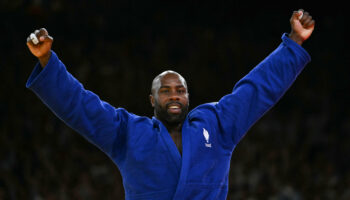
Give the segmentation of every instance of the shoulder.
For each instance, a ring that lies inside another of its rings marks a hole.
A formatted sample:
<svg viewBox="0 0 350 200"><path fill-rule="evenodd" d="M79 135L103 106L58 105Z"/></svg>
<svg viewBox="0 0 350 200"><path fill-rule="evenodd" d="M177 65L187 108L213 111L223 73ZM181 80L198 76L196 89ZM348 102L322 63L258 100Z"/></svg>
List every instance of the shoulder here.
<svg viewBox="0 0 350 200"><path fill-rule="evenodd" d="M202 104L196 107L192 110L190 112L188 115L189 119L192 120L196 118L214 118L216 115L216 104L217 106L218 102L210 102L212 103L208 103Z"/></svg>
<svg viewBox="0 0 350 200"><path fill-rule="evenodd" d="M127 121L128 126L138 127L143 126L152 125L153 123L151 118L144 116L140 116L128 111L124 108L117 108L116 111L120 117Z"/></svg>

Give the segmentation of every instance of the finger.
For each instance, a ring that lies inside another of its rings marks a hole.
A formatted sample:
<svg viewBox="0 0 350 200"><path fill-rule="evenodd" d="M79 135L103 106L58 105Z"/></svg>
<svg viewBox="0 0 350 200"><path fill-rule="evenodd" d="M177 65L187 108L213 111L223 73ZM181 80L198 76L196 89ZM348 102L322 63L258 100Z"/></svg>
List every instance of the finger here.
<svg viewBox="0 0 350 200"><path fill-rule="evenodd" d="M41 28L40 31L42 33L45 35L48 35L48 31L44 28Z"/></svg>
<svg viewBox="0 0 350 200"><path fill-rule="evenodd" d="M27 40L27 45L28 43L32 46L36 44L33 43L36 42L38 43L39 41L37 37L36 38L36 33L38 33L38 30L36 30L32 33L30 33L29 37L28 35L26 42Z"/></svg>
<svg viewBox="0 0 350 200"><path fill-rule="evenodd" d="M292 18L291 16L291 21L297 20L299 16L299 15L298 11L293 11Z"/></svg>
<svg viewBox="0 0 350 200"><path fill-rule="evenodd" d="M34 45L30 37L27 37L27 42L26 43L29 48L35 47L34 46Z"/></svg>
<svg viewBox="0 0 350 200"><path fill-rule="evenodd" d="M300 9L299 8L298 12L297 16L298 14L298 20L301 20L304 16L304 10Z"/></svg>
<svg viewBox="0 0 350 200"><path fill-rule="evenodd" d="M298 9L300 10L296 11L296 15L295 18L299 20L301 20L304 15L304 10L302 9Z"/></svg>
<svg viewBox="0 0 350 200"><path fill-rule="evenodd" d="M53 37L52 37L48 35L44 35L39 38L40 42L45 42L43 41L52 42L53 41Z"/></svg>
<svg viewBox="0 0 350 200"><path fill-rule="evenodd" d="M34 33L36 36L37 38L39 34L39 30L35 30Z"/></svg>
<svg viewBox="0 0 350 200"><path fill-rule="evenodd" d="M34 33L31 33L29 36L30 41L31 39L32 44L36 45L40 42L39 41L37 37ZM28 37L27 40L28 42Z"/></svg>
<svg viewBox="0 0 350 200"><path fill-rule="evenodd" d="M39 32L39 36L38 36L40 41L42 42L43 41L53 41L53 39L50 35L49 37L48 31L44 28L41 28Z"/></svg>
<svg viewBox="0 0 350 200"><path fill-rule="evenodd" d="M27 38L27 43L31 42L31 40L29 36Z"/></svg>
<svg viewBox="0 0 350 200"><path fill-rule="evenodd" d="M314 26L315 25L315 21L313 20L312 20L303 26L305 26L305 27L309 28Z"/></svg>
<svg viewBox="0 0 350 200"><path fill-rule="evenodd" d="M296 22L294 21L299 21L303 15L304 10L302 9L297 10L299 11L293 11L293 12L292 16L290 20L291 22L293 21Z"/></svg>
<svg viewBox="0 0 350 200"><path fill-rule="evenodd" d="M45 34L46 32L41 29L40 30L36 30L35 33L40 42L42 42L42 40L40 38L44 36L45 36Z"/></svg>
<svg viewBox="0 0 350 200"><path fill-rule="evenodd" d="M301 23L305 26L306 24L310 23L311 20L312 22L312 18L313 17L310 16L306 17L306 19L303 19Z"/></svg>
<svg viewBox="0 0 350 200"><path fill-rule="evenodd" d="M308 12L304 12L302 18L299 20L302 22L308 18L310 17L308 16L310 16Z"/></svg>
<svg viewBox="0 0 350 200"><path fill-rule="evenodd" d="M45 30L47 29L41 28L38 32L37 36L40 38L42 36L48 35L47 31Z"/></svg>

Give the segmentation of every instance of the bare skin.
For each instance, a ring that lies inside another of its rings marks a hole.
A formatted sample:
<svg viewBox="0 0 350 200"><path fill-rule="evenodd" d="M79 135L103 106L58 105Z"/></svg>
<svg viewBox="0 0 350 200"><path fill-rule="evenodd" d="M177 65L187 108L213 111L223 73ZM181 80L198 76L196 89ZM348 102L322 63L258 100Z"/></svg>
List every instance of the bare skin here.
<svg viewBox="0 0 350 200"><path fill-rule="evenodd" d="M154 111L155 117L161 121L167 128L170 133L181 133L182 123L187 114L188 110L189 101L187 87L183 80L176 74L172 72L166 72L164 76L162 76L157 82L153 83L159 85L156 89L156 91L152 91L152 93L150 96L150 101L152 106L155 110Z"/></svg>
<svg viewBox="0 0 350 200"><path fill-rule="evenodd" d="M180 153L182 153L182 126L186 116L187 116L189 103L189 95L187 89L187 85L184 79L180 75L175 72L171 71L166 71L161 74L159 79L156 78L152 86L152 93L150 96L150 100L151 104L154 109L154 113L155 117L161 121L165 126L170 134Z"/></svg>
<svg viewBox="0 0 350 200"><path fill-rule="evenodd" d="M290 19L291 28L291 32L289 35L290 38L300 45L302 45L304 41L308 39L311 35L314 29L315 23L310 14L302 9L297 10L299 11L294 11ZM299 19L300 15L302 15L302 19Z"/></svg>
<svg viewBox="0 0 350 200"><path fill-rule="evenodd" d="M42 28L39 30L34 31L34 33L37 37L39 41L39 44L35 45L33 43L30 38L29 36L27 39L27 45L29 49L34 56L38 58L40 63L43 68L46 66L50 58L51 54L51 49L53 41L53 38L50 36L45 28Z"/></svg>

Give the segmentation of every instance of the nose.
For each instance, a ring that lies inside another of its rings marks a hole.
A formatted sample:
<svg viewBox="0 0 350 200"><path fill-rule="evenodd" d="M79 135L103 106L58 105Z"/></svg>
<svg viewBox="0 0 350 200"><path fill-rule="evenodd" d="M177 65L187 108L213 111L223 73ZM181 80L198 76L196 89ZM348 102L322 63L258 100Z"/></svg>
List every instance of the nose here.
<svg viewBox="0 0 350 200"><path fill-rule="evenodd" d="M175 92L171 92L170 96L169 97L170 100L173 101L178 101L180 99L177 93Z"/></svg>

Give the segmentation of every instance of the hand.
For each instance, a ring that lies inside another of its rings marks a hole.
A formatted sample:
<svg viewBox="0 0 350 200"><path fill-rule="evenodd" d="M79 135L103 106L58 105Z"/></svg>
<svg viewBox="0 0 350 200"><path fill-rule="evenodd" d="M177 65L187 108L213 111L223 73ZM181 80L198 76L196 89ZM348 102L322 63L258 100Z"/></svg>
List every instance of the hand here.
<svg viewBox="0 0 350 200"><path fill-rule="evenodd" d="M298 10L299 11L294 11L292 16L290 19L291 29L292 29L290 34L289 37L300 45L306 40L310 37L314 29L315 23L315 22L309 14L308 12L304 12L303 8Z"/></svg>
<svg viewBox="0 0 350 200"><path fill-rule="evenodd" d="M51 54L51 48L53 41L53 39L50 35L49 37L47 30L44 28L39 29L41 30L35 30L34 34L35 34L39 41L39 43L38 44L34 44L30 37L30 35L27 39L27 45L32 54L38 58L41 65L44 68L47 64L50 58Z"/></svg>

